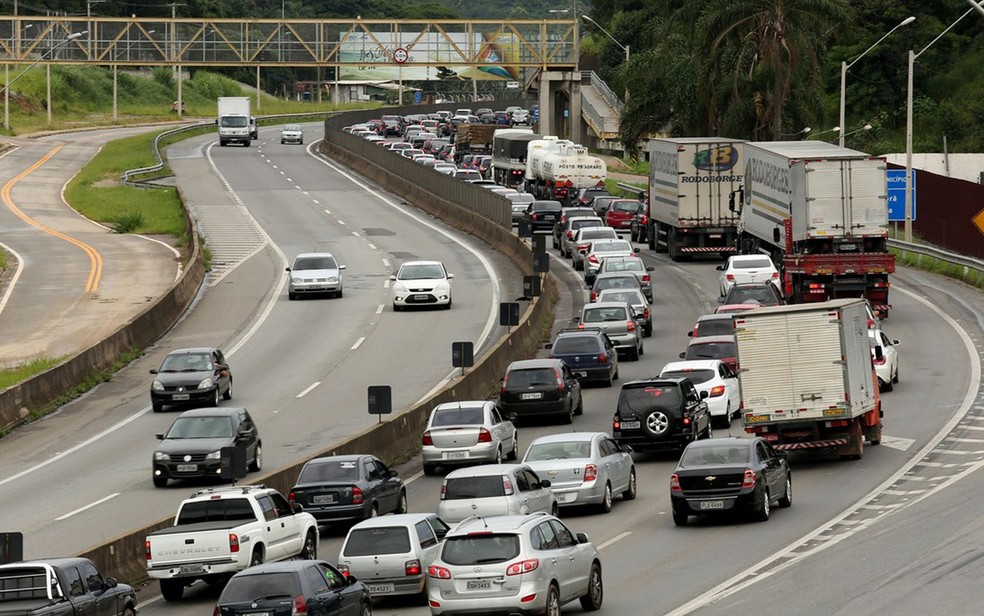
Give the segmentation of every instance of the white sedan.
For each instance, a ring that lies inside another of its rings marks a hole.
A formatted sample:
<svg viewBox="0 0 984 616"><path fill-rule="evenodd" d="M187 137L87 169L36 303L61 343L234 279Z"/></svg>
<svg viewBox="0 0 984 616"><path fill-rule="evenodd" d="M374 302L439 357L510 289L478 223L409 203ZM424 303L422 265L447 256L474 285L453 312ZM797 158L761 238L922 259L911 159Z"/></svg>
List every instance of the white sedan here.
<svg viewBox="0 0 984 616"><path fill-rule="evenodd" d="M768 256L760 254L752 254L750 255L737 255L729 257L727 263L716 268L720 272L719 283L720 296L726 296L731 287L739 283L765 282L770 281L779 287L779 272Z"/></svg>
<svg viewBox="0 0 984 616"><path fill-rule="evenodd" d="M718 427L726 428L730 426L731 418L738 416L740 404L740 387L737 376L725 363L717 359L709 360L692 360L673 362L664 365L659 378L675 377L680 378L689 378L699 392L708 392L706 402L713 422L717 423Z"/></svg>
<svg viewBox="0 0 984 616"><path fill-rule="evenodd" d="M890 339L881 329L869 329L868 332L871 345L874 368L878 379L880 389L884 391L892 391L895 384L899 382L898 372L899 356L896 348L901 342L897 339Z"/></svg>
<svg viewBox="0 0 984 616"><path fill-rule="evenodd" d="M442 306L449 310L452 304L451 282L454 274L449 274L441 261L410 261L402 264L396 275L390 277L393 307L394 311L398 311L408 306Z"/></svg>

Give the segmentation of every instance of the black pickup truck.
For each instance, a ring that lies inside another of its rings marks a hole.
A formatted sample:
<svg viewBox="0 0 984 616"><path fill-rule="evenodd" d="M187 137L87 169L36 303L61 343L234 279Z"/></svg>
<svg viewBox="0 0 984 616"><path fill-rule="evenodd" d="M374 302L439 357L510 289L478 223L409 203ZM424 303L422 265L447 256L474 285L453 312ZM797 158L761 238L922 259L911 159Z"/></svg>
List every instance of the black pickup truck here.
<svg viewBox="0 0 984 616"><path fill-rule="evenodd" d="M130 585L121 584L112 577L104 578L89 559L73 557L36 560L0 565L0 616L135 616L137 609L134 589Z"/></svg>

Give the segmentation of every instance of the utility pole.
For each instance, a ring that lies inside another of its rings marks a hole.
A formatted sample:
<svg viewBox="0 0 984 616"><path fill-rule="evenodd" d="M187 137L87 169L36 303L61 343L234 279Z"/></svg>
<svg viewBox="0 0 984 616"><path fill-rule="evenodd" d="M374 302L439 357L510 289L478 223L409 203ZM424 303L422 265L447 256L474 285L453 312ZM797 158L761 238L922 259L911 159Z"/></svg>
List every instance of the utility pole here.
<svg viewBox="0 0 984 616"><path fill-rule="evenodd" d="M87 50L90 59L94 56L93 49L93 38L94 28L91 19L92 15L91 10L92 4L104 3L107 0L86 0L86 10L88 35L87 42Z"/></svg>

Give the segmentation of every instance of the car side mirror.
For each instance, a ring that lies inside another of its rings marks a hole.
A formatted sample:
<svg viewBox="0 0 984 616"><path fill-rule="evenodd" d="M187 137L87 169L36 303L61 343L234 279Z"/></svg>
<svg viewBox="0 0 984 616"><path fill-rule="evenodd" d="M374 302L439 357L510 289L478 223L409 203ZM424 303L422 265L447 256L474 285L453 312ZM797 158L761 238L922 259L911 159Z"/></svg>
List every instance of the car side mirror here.
<svg viewBox="0 0 984 616"><path fill-rule="evenodd" d="M578 316L576 316L572 319L574 323L579 323L580 321L580 317Z"/></svg>
<svg viewBox="0 0 984 616"><path fill-rule="evenodd" d="M116 588L118 585L118 580L113 577L107 577L104 581L104 588L109 589Z"/></svg>
<svg viewBox="0 0 984 616"><path fill-rule="evenodd" d="M721 296L717 298L717 303L722 304L724 303L725 297L723 296Z"/></svg>
<svg viewBox="0 0 984 616"><path fill-rule="evenodd" d="M157 440L164 440L165 434L163 433L157 433L155 436Z"/></svg>
<svg viewBox="0 0 984 616"><path fill-rule="evenodd" d="M391 275L390 277L389 275L389 280L392 281L396 281L396 277L395 275Z"/></svg>
<svg viewBox="0 0 984 616"><path fill-rule="evenodd" d="M589 540L588 535L582 532L579 532L575 534L577 541L580 544L584 544L589 543Z"/></svg>
<svg viewBox="0 0 984 616"><path fill-rule="evenodd" d="M620 446L620 451L624 452L625 453L631 453L634 451L632 447L628 444L624 444Z"/></svg>
<svg viewBox="0 0 984 616"><path fill-rule="evenodd" d="M651 266L647 266L646 271L650 271L650 272L655 270L655 267Z"/></svg>
<svg viewBox="0 0 984 616"><path fill-rule="evenodd" d="M290 267L286 267L285 270L287 272L291 272L292 270L292 268Z"/></svg>
<svg viewBox="0 0 984 616"><path fill-rule="evenodd" d="M679 353L679 359L684 359L686 354L685 352L683 352Z"/></svg>
<svg viewBox="0 0 984 616"><path fill-rule="evenodd" d="M639 253L640 251L641 250L637 247L636 246L633 250L634 253Z"/></svg>
<svg viewBox="0 0 984 616"><path fill-rule="evenodd" d="M358 583L358 579L353 575L349 574L347 578L346 578L348 586L352 586Z"/></svg>
<svg viewBox="0 0 984 616"><path fill-rule="evenodd" d="M900 340L896 339L893 339L892 342L893 345L899 345L901 344Z"/></svg>
<svg viewBox="0 0 984 616"><path fill-rule="evenodd" d="M251 435L250 431L241 431L237 433L237 440L244 440L248 439Z"/></svg>
<svg viewBox="0 0 984 616"><path fill-rule="evenodd" d="M399 474L397 470L393 469L389 469L387 472L387 478L395 478L399 476Z"/></svg>
<svg viewBox="0 0 984 616"><path fill-rule="evenodd" d="M454 278L454 274L448 274L446 278L450 280Z"/></svg>
<svg viewBox="0 0 984 616"><path fill-rule="evenodd" d="M687 333L687 336L692 338L694 334L693 330L689 330Z"/></svg>
<svg viewBox="0 0 984 616"><path fill-rule="evenodd" d="M546 479L541 479L540 482L540 487L543 488L548 488L552 485L551 484L550 480Z"/></svg>
<svg viewBox="0 0 984 616"><path fill-rule="evenodd" d="M552 343L547 343L542 347L546 350L551 350L553 345Z"/></svg>
<svg viewBox="0 0 984 616"><path fill-rule="evenodd" d="M723 265L719 265L715 267L716 272L717 271L723 271L725 270L725 266Z"/></svg>
<svg viewBox="0 0 984 616"><path fill-rule="evenodd" d="M346 265L340 265L338 269L341 270L342 270L346 269Z"/></svg>
<svg viewBox="0 0 984 616"><path fill-rule="evenodd" d="M518 414L514 412L511 412L506 415L506 417L509 421L514 422L518 419Z"/></svg>
<svg viewBox="0 0 984 616"><path fill-rule="evenodd" d="M291 505L292 512L296 514L298 513L302 513L303 511L303 507L300 503L294 502Z"/></svg>
<svg viewBox="0 0 984 616"><path fill-rule="evenodd" d="M703 400L708 398L709 396L709 392L705 391L701 391L700 394L700 399Z"/></svg>
<svg viewBox="0 0 984 616"><path fill-rule="evenodd" d="M158 370L156 369L150 369L149 372L151 374L158 374Z"/></svg>

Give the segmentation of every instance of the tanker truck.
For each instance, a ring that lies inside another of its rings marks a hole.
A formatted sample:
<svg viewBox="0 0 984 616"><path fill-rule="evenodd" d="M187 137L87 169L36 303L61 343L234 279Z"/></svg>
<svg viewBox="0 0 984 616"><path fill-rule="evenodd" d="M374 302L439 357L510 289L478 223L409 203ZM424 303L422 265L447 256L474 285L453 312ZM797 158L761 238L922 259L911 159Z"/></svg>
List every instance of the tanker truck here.
<svg viewBox="0 0 984 616"><path fill-rule="evenodd" d="M538 199L543 199L560 201L564 206L569 206L579 189L595 186L604 186L607 175L607 167L602 159L590 155L585 147L568 141L558 140L543 150L536 151L534 155L538 158L536 164L530 165L528 169L532 177L526 183L527 192L531 193Z"/></svg>

